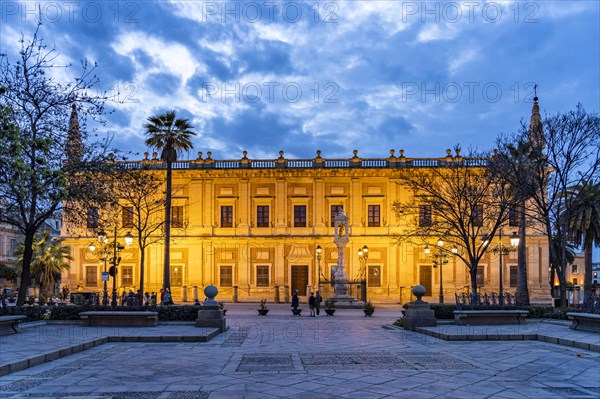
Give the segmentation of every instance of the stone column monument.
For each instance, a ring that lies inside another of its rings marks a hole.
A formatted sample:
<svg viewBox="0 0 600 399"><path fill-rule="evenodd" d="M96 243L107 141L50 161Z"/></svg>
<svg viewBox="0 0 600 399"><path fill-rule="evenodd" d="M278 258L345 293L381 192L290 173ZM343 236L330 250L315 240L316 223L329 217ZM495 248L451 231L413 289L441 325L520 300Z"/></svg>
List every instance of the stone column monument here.
<svg viewBox="0 0 600 399"><path fill-rule="evenodd" d="M334 299L337 307L342 308L359 308L363 306L363 303L348 295L349 288L348 279L348 274L345 268L345 258L344 253L345 247L349 240L348 216L342 210L335 216L334 223L334 242L336 245L338 250L337 269L333 277L334 281Z"/></svg>

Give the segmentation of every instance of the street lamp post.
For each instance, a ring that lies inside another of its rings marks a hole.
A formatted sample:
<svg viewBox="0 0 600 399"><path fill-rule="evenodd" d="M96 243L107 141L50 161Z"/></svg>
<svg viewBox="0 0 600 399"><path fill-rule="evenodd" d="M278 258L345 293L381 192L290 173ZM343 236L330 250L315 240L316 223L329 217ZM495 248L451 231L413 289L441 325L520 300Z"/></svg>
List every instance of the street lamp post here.
<svg viewBox="0 0 600 399"><path fill-rule="evenodd" d="M360 268L361 286L361 293L362 299L365 303L367 300L367 293L366 280L367 272L366 270L367 266L368 254L369 250L366 244L358 250L358 255ZM364 260L364 265L363 263Z"/></svg>
<svg viewBox="0 0 600 399"><path fill-rule="evenodd" d="M318 265L318 291L321 292L321 279L322 271L321 267L322 247L319 245L317 245L316 250L316 257Z"/></svg>
<svg viewBox="0 0 600 399"><path fill-rule="evenodd" d="M438 247L438 255L439 260L433 260L433 268L439 267L439 303L442 304L444 303L443 277L443 265L448 263L447 254L444 253L443 250L444 241L440 238L437 243ZM424 251L427 256L432 252L427 244ZM452 254L457 254L458 250L455 246L451 250Z"/></svg>
<svg viewBox="0 0 600 399"><path fill-rule="evenodd" d="M499 304L502 305L504 304L503 281L503 256L518 247L519 241L519 236L514 232L510 236L509 235L512 249L503 245L503 229L501 226L499 229L499 244L491 250L493 252L499 254ZM484 241L484 245L489 245L489 239L485 237Z"/></svg>
<svg viewBox="0 0 600 399"><path fill-rule="evenodd" d="M98 240L101 246L100 260L102 260L104 264L103 283L103 295L102 304L107 307L108 303L108 293L106 273L107 262L109 254L109 240L108 236L104 230L101 230L98 234ZM117 253L126 247L117 242L117 227L115 224L114 234L112 265L107 273L113 277L113 285L111 302L111 306L117 306L116 276L117 272L117 266L122 258L117 257ZM133 237L130 231L125 236L125 241L127 248L133 243ZM89 244L89 248L92 253L95 251L96 247L93 242Z"/></svg>

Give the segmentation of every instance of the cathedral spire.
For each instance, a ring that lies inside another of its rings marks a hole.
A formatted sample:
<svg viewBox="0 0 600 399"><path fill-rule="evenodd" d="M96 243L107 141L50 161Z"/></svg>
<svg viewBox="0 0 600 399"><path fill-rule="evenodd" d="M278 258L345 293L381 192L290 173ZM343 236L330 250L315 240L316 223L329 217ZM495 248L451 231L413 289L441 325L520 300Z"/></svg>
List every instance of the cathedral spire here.
<svg viewBox="0 0 600 399"><path fill-rule="evenodd" d="M65 153L67 161L74 162L80 162L82 158L83 154L83 149L82 136L81 136L77 110L75 102L72 106L72 111L70 117L69 123L67 140L66 144Z"/></svg>
<svg viewBox="0 0 600 399"><path fill-rule="evenodd" d="M546 143L543 131L543 126L538 102L537 91L538 86L535 83L534 88L534 103L532 109L529 128L528 133L528 138L531 143L537 148L542 149L545 147Z"/></svg>

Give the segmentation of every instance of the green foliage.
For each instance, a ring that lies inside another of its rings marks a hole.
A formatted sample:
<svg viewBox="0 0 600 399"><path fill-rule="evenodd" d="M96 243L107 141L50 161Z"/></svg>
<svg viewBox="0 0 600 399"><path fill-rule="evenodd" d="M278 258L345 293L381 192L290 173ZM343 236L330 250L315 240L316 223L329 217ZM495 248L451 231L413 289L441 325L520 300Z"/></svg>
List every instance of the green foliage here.
<svg viewBox="0 0 600 399"><path fill-rule="evenodd" d="M2 278L8 280L15 280L18 276L16 269L8 266L4 264L0 263L0 278Z"/></svg>
<svg viewBox="0 0 600 399"><path fill-rule="evenodd" d="M47 311L47 308L40 306L17 306L13 307L11 306L9 307L0 308L0 315L4 316L23 315L27 316L26 322L29 322L43 320L45 315Z"/></svg>
<svg viewBox="0 0 600 399"><path fill-rule="evenodd" d="M529 306L523 308L529 311L529 318L538 318L555 319L568 320L567 313L570 312L579 312L580 310L573 308L556 308L548 306Z"/></svg>
<svg viewBox="0 0 600 399"><path fill-rule="evenodd" d="M330 299L325 300L324 304L324 308L327 309L335 309L335 300L332 298L328 298Z"/></svg>
<svg viewBox="0 0 600 399"><path fill-rule="evenodd" d="M367 312L373 312L375 310L375 306L373 305L371 301L367 301L364 305L363 310Z"/></svg>
<svg viewBox="0 0 600 399"><path fill-rule="evenodd" d="M266 307L267 299L262 299L260 302L259 309L264 310L268 309L267 305Z"/></svg>
<svg viewBox="0 0 600 399"><path fill-rule="evenodd" d="M402 318L400 318L396 320L393 324L399 327L403 327L404 325L404 319Z"/></svg>
<svg viewBox="0 0 600 399"><path fill-rule="evenodd" d="M159 321L195 321L197 318L198 308L193 306L187 306L153 306L131 307L119 307L117 311L153 311L158 312ZM108 311L116 309L109 306L93 305L89 305L73 306L70 305L66 306L58 306L52 307L50 319L55 320L80 320L79 313L86 311Z"/></svg>

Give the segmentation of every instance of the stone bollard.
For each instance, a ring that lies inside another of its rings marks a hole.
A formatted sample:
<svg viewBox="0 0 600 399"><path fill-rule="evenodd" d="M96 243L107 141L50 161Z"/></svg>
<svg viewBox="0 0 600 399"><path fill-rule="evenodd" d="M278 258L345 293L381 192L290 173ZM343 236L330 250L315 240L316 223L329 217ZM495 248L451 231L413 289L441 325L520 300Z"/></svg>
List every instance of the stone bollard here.
<svg viewBox="0 0 600 399"><path fill-rule="evenodd" d="M426 289L421 285L417 285L413 287L412 292L418 299L409 303L409 307L405 313L403 328L409 330L414 331L416 327L422 327L437 326L437 320L435 319L434 312L428 303L421 300L422 296L426 294Z"/></svg>
<svg viewBox="0 0 600 399"><path fill-rule="evenodd" d="M197 327L208 327L219 328L220 332L226 331L226 319L217 301L214 299L218 293L217 287L213 285L209 285L203 290L207 298L201 305L195 325Z"/></svg>
<svg viewBox="0 0 600 399"><path fill-rule="evenodd" d="M581 290L580 286L576 286L574 287L573 296L573 300L572 304L575 306L579 305L580 294Z"/></svg>

